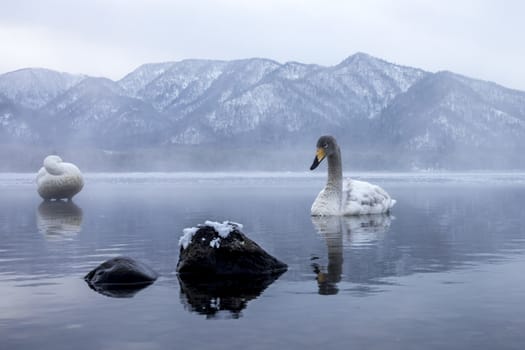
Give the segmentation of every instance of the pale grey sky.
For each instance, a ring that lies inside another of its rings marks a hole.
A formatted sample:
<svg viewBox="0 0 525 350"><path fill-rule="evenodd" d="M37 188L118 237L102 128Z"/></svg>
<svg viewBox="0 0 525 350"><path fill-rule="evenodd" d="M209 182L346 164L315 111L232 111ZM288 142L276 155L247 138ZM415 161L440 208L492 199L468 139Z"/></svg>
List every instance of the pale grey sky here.
<svg viewBox="0 0 525 350"><path fill-rule="evenodd" d="M522 41L525 34L525 1L515 0L412 0L203 0L176 1L165 0L0 0L0 73L27 67L40 67L119 79L143 63L181 60L188 58L231 59L263 57L283 62L290 60L333 66L355 52L365 52L395 63L421 68L429 71L448 70L476 78L493 81L508 87L525 90L525 46Z"/></svg>

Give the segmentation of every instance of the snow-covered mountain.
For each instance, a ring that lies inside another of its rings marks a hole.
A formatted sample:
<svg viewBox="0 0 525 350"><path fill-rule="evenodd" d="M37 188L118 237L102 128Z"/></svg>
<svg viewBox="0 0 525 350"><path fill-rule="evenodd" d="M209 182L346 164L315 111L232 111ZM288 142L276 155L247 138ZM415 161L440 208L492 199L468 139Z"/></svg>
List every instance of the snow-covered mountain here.
<svg viewBox="0 0 525 350"><path fill-rule="evenodd" d="M20 106L33 109L37 109L43 106L51 100L70 88L85 78L81 75L74 75L41 68L26 68L7 73L0 75L0 93L4 95Z"/></svg>
<svg viewBox="0 0 525 350"><path fill-rule="evenodd" d="M153 63L145 64L141 66L132 72L127 75L119 81L119 85L132 97L137 97L140 91L142 94L144 89L148 84L159 76L165 73L169 68L175 64L174 62L166 62L164 63Z"/></svg>
<svg viewBox="0 0 525 350"><path fill-rule="evenodd" d="M462 163L466 165L478 163L484 158L488 163L495 161L494 157L509 156L505 161L520 163L521 154L525 147L525 92L508 89L493 83L476 80L448 72L438 72L422 79L409 88L406 93L398 95L392 103L382 111L380 118L381 132L388 140L388 144L399 148L400 154L411 154L413 164L422 165L429 162L429 154L433 159L433 166L440 168L446 163Z"/></svg>
<svg viewBox="0 0 525 350"><path fill-rule="evenodd" d="M33 128L33 124L31 118L31 114L29 110L12 102L12 101L3 95L0 95L0 139L3 143L18 142L34 142L38 140L38 133Z"/></svg>
<svg viewBox="0 0 525 350"><path fill-rule="evenodd" d="M159 113L149 104L139 99L128 96L126 91L117 83L105 78L87 78L48 103L42 110L45 119L51 127L47 129L47 136L52 135L52 139L69 144L84 144L118 148L133 146L150 145L162 143L159 137L172 128L169 121Z"/></svg>
<svg viewBox="0 0 525 350"><path fill-rule="evenodd" d="M505 88L494 83L477 80L448 72L429 73L419 69L393 64L363 53L357 53L331 67L295 62L280 63L260 58L228 61L190 59L177 62L152 63L141 66L118 81L29 68L0 75L0 143L41 143L121 150L130 148L173 147L188 145L207 147L264 149L271 144L273 149L292 152L299 147L311 149L319 134L332 133L339 139L353 165L364 167L462 167L483 167L487 160L477 162L472 155L479 151L487 158L505 158L503 162L493 162L494 166L510 166L525 144L525 93Z"/></svg>
<svg viewBox="0 0 525 350"><path fill-rule="evenodd" d="M267 59L256 59L229 61L188 60L156 66L142 66L119 82L127 87L130 81L139 81L144 84L135 84L136 97L152 104L158 111L167 113L172 120L178 121L181 130L169 141L175 143L199 143L234 136L245 137L263 142L274 139L281 134L319 130L333 131L356 120L374 118L396 96L426 74L421 70L394 65L359 52L334 67L324 67L293 62L282 64ZM153 69L156 73L153 79L144 79L144 69Z"/></svg>

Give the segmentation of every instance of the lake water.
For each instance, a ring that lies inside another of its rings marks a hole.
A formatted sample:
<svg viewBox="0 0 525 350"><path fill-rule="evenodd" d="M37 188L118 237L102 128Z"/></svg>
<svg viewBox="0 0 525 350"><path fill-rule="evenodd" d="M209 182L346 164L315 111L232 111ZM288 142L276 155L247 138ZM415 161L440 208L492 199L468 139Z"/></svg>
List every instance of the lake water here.
<svg viewBox="0 0 525 350"><path fill-rule="evenodd" d="M40 202L31 174L0 174L0 349L319 349L525 349L525 174L356 174L360 178L382 185L398 202L390 216L313 220L308 213L312 202L324 183L324 173L292 174L86 174L86 186L71 205ZM246 234L274 256L288 264L288 271L271 283L240 283L232 288L181 285L175 271L178 258L178 241L183 229L207 220L241 222ZM125 298L115 298L97 293L84 282L83 276L103 261L119 255L131 256L147 264L162 275L155 283Z"/></svg>

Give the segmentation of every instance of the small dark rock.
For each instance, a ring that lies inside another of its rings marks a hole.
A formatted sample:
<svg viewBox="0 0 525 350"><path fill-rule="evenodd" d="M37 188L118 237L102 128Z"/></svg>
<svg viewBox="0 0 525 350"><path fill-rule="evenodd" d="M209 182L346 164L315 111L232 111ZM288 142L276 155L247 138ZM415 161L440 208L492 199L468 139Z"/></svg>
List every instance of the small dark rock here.
<svg viewBox="0 0 525 350"><path fill-rule="evenodd" d="M102 294L113 297L131 297L138 291L153 283L157 279L158 274L148 266L129 257L117 257L108 260L101 264L93 270L88 273L84 278L90 287L96 291Z"/></svg>
<svg viewBox="0 0 525 350"><path fill-rule="evenodd" d="M241 232L238 225L231 223L232 229L230 233L225 237L221 237L217 231L211 226L200 226L185 249L182 245L176 271L181 275L187 275L210 276L216 275L239 276L255 276L279 274L287 270L287 265L270 255L257 244Z"/></svg>

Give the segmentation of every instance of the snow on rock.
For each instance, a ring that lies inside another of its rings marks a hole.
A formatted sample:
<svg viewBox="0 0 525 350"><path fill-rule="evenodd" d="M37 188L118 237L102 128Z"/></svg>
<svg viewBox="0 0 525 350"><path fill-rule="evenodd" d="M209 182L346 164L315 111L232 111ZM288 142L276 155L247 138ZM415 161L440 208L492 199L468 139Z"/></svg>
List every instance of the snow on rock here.
<svg viewBox="0 0 525 350"><path fill-rule="evenodd" d="M183 229L183 235L179 240L179 246L180 246L184 249L186 249L191 242L194 235L199 229L199 227L193 227L191 228L187 228Z"/></svg>
<svg viewBox="0 0 525 350"><path fill-rule="evenodd" d="M219 248L220 246L220 240L222 240L218 237L216 238L211 240L210 243L210 247L215 248Z"/></svg>
<svg viewBox="0 0 525 350"><path fill-rule="evenodd" d="M225 238L235 229L242 229L243 225L238 223L227 221L223 221L225 222L221 223L210 221L205 221L205 226L209 226L213 227L220 237Z"/></svg>
<svg viewBox="0 0 525 350"><path fill-rule="evenodd" d="M210 246L215 248L219 248L221 239L227 238L230 233L237 229L240 230L243 228L243 225L239 223L228 221L224 221L221 223L207 220L204 224L201 224L196 227L186 228L183 231L183 236L179 240L179 245L185 250L191 242L193 237L198 230L203 227L212 227L219 236L210 241Z"/></svg>

